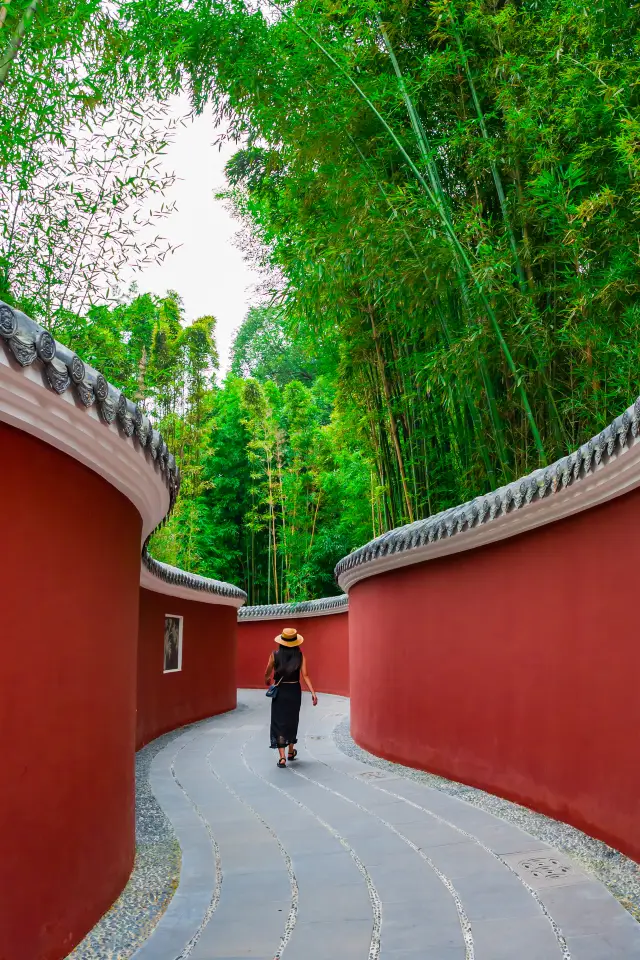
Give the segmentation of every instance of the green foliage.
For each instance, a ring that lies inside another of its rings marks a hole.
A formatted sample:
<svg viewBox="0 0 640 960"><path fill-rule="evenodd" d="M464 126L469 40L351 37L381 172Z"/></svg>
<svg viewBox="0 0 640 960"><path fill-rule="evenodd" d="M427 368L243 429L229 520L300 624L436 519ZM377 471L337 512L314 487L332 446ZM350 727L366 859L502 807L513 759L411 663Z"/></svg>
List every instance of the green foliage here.
<svg viewBox="0 0 640 960"><path fill-rule="evenodd" d="M358 451L350 451L330 415L330 401L319 382L310 387L295 380L282 387L274 382L228 376L222 388L214 391L209 435L203 461L206 486L200 499L201 526L198 539L201 561L198 571L204 575L232 580L245 586L251 603L288 602L337 592L332 570L338 559L372 534L369 494L369 468Z"/></svg>
<svg viewBox="0 0 640 960"><path fill-rule="evenodd" d="M598 7L577 7L569 0L495 4L480 0L371 5L361 0L342 7L325 0L298 0L283 7L271 2L269 16L241 1L196 0L189 6L165 4L172 46L180 36L182 66L189 77L196 107L210 99L232 135L248 144L230 163L227 197L257 244L272 278L283 329L292 344L313 344L316 356L335 353L336 412L375 471L371 486L376 523L381 530L471 497L553 459L602 426L639 391L638 351L639 9L614 0ZM143 49L149 28L149 7L131 0L133 48Z"/></svg>
<svg viewBox="0 0 640 960"><path fill-rule="evenodd" d="M317 375L320 359L305 353L295 339L288 334L281 311L273 307L253 307L248 312L247 316L235 335L231 355L231 371L235 376L254 377L260 381L273 380L281 386L295 379L304 382L312 382Z"/></svg>
<svg viewBox="0 0 640 960"><path fill-rule="evenodd" d="M159 163L176 124L169 121L163 102L151 102L146 92L129 82L127 65L122 60L123 26L110 7L96 0L32 0L10 0L0 4L0 297L20 306L55 332L59 317L70 310L82 316L90 305L118 300L118 283L123 268L135 268L165 256L171 247L148 228L171 210L160 200L173 178L162 171ZM149 213L151 201L158 203Z"/></svg>
<svg viewBox="0 0 640 960"><path fill-rule="evenodd" d="M156 554L205 574L246 584L252 603L301 598L331 592L334 561L374 534L480 494L563 454L599 429L640 393L640 102L640 8L618 0L577 7L572 0L433 0L420 4L294 0L257 7L242 0L125 0L118 10L98 3L13 0L0 6L0 295L26 306L157 415L181 462L185 484L175 514L156 539ZM270 289L263 305L251 310L235 339L230 373L221 388L215 384L214 320L206 317L186 327L178 295L113 297L122 263L155 255L123 226L126 206L165 188L155 163L165 146L161 107L153 119L146 107L188 84L196 110L210 102L226 136L242 145L227 167L225 198L242 224L245 254L264 268Z"/></svg>

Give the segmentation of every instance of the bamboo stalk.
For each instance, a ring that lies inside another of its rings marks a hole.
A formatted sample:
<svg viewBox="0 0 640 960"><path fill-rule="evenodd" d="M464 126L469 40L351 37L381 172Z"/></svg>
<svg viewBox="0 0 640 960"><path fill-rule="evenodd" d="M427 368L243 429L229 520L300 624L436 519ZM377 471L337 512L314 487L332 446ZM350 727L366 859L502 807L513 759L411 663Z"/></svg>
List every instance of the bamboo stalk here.
<svg viewBox="0 0 640 960"><path fill-rule="evenodd" d="M388 418L397 460L407 512L410 522L414 522L414 515L410 498L401 448L399 441L396 421L393 412L389 386L379 340L379 336L374 318L374 309L368 306L367 311L370 318L378 365L379 374L386 402Z"/></svg>
<svg viewBox="0 0 640 960"><path fill-rule="evenodd" d="M316 526L321 497L321 489L318 493L314 514L313 519L310 542L307 552L307 560L309 557L312 549Z"/></svg>
<svg viewBox="0 0 640 960"><path fill-rule="evenodd" d="M522 375L518 369L483 286L475 275L470 260L449 219L429 185L392 128L360 86L323 45L295 17L273 0L267 2L276 9L309 39L337 69L372 111L389 135L423 188L441 218L447 238L460 257L472 280L483 305L486 311L510 372L515 382L541 462L546 463L547 458L523 381Z"/></svg>
<svg viewBox="0 0 640 960"><path fill-rule="evenodd" d="M490 168L509 241L514 257L519 282L522 288L525 284L525 277L517 246L515 235L508 212L504 190L500 174L494 161L490 159ZM454 36L462 59L466 77L468 82L483 138L487 144L490 141L483 114L465 51L452 15L452 22L454 29Z"/></svg>
<svg viewBox="0 0 640 960"><path fill-rule="evenodd" d="M33 0L27 8L0 58L0 87L2 87L6 82L11 64L17 55L21 47L28 28L41 0Z"/></svg>
<svg viewBox="0 0 640 960"><path fill-rule="evenodd" d="M478 360L487 401L489 407L499 454L502 463L506 466L506 453L502 436L502 426L495 410L495 401L488 391L487 384L490 388L490 380L484 359L480 356ZM420 258L413 242L395 207L389 197L383 185L351 134L347 130L347 135L363 162L371 172L375 179L379 189L393 214L402 225L401 229L418 263L420 263ZM485 447L481 424L477 431L477 435L489 483L493 486L497 485L495 474ZM452 341L445 315L438 303L434 299L434 307L440 323L446 345L450 348ZM470 397L468 387L465 383L463 391L472 421L476 427L479 423L476 408ZM423 272L428 280L425 268L421 267Z"/></svg>

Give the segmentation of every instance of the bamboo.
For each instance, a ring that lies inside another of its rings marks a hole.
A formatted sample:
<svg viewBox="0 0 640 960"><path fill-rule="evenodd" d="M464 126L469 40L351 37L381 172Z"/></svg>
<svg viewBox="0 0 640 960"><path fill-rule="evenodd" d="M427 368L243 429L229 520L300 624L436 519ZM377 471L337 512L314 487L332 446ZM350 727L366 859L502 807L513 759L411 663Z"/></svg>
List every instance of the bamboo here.
<svg viewBox="0 0 640 960"><path fill-rule="evenodd" d="M411 523L415 519L410 498L401 449L399 441L396 422L392 407L390 391L383 358L381 352L379 337L374 318L374 311L372 307L366 307L370 320L376 352L379 377L385 399L390 430L395 451L407 513Z"/></svg>
<svg viewBox="0 0 640 960"><path fill-rule="evenodd" d="M291 20L300 31L312 41L347 80L380 121L423 188L442 220L446 235L471 276L479 296L488 315L499 344L517 387L541 462L546 464L546 455L521 375L512 356L494 312L481 283L475 275L470 260L449 219L441 207L433 191L429 186L399 139L389 124L357 83L320 42L293 16L273 0L268 0L269 4L279 11L284 18Z"/></svg>
<svg viewBox="0 0 640 960"><path fill-rule="evenodd" d="M309 546L307 553L307 558L309 557L312 549L316 526L321 497L321 491L318 491L318 494L314 513Z"/></svg>
<svg viewBox="0 0 640 960"><path fill-rule="evenodd" d="M4 86L6 82L11 64L17 55L21 47L28 28L41 0L33 0L26 9L21 19L3 53L0 60L0 87Z"/></svg>
<svg viewBox="0 0 640 960"><path fill-rule="evenodd" d="M484 359L480 356L478 361L494 431L499 456L502 463L506 466L506 455L502 433L502 428L491 389L491 383ZM351 135L347 132L348 137L364 163L374 175L377 185L394 216L399 218L398 212L389 198L384 186L376 176L370 164ZM492 486L496 487L497 483L491 462L485 447L482 429L477 430L477 437L487 473L487 478ZM434 306L442 328L445 343L450 347L452 340L447 324L445 316L438 303L434 300ZM471 400L468 388L465 383L463 390L473 424L479 422L475 406ZM417 261L421 261L405 226L403 224L401 229ZM426 270L421 268L427 280Z"/></svg>
<svg viewBox="0 0 640 960"><path fill-rule="evenodd" d="M525 284L525 278L517 246L515 235L508 212L503 185L497 166L494 161L490 159L490 168L509 241L514 257L519 282L522 288ZM468 82L483 138L487 144L490 141L483 114L464 48L452 15L452 21L454 28L454 36L462 59L466 77Z"/></svg>

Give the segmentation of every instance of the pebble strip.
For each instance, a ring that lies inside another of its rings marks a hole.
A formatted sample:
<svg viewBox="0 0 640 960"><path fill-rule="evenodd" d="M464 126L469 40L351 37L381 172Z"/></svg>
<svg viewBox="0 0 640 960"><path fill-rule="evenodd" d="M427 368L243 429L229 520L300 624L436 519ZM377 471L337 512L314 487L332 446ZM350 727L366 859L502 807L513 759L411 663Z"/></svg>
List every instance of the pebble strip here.
<svg viewBox="0 0 640 960"><path fill-rule="evenodd" d="M69 955L68 960L127 960L147 939L173 896L179 881L181 861L181 851L170 822L160 807L151 790L149 783L149 774L152 761L159 752L184 732L181 728L158 738L136 754L136 856L133 871L125 889L99 923Z"/></svg>
<svg viewBox="0 0 640 960"><path fill-rule="evenodd" d="M458 893L450 879L438 869L431 859L420 847L408 838L389 822L357 802L337 791L301 773L297 770L292 770L295 775L323 789L337 797L355 806L363 812L375 818L404 842L425 861L438 877L454 900L465 944L465 960L475 960L474 944L471 925ZM310 755L320 763L312 753L308 751Z"/></svg>
<svg viewBox="0 0 640 960"><path fill-rule="evenodd" d="M175 960L185 960L191 954L201 935L216 910L220 900L223 878L220 852L219 847L208 821L199 807L184 788L175 773L175 763L178 753L173 759L170 768L172 777L187 799L205 828L213 851L216 875L216 883L208 907L198 928ZM181 750L191 741L192 737L182 745Z"/></svg>
<svg viewBox="0 0 640 960"><path fill-rule="evenodd" d="M288 875L291 889L291 905L279 947L274 955L273 960L280 960L293 932L297 919L298 914L299 892L297 879L295 875L291 858L276 833L262 816L225 781L218 775L211 765L211 757L214 747L207 757L207 762L211 773L220 784L238 801L249 810L266 829L277 843L284 861ZM240 750L244 759L245 742Z"/></svg>
<svg viewBox="0 0 640 960"><path fill-rule="evenodd" d="M152 761L169 744L189 731L197 729L210 721L204 720L161 735L136 753L136 857L131 877L122 893L98 923L68 956L66 960L128 960L147 940L170 902L179 884L181 865L181 850L171 823L162 810L150 788L149 777ZM245 704L239 704L234 713L240 714L247 710Z"/></svg>
<svg viewBox="0 0 640 960"><path fill-rule="evenodd" d="M515 825L537 838L574 858L586 872L596 876L626 909L640 922L640 865L604 843L585 834L576 828L484 791L419 770L381 759L360 748L350 736L349 719L345 718L334 730L333 739L336 745L344 754L369 765L421 783L474 805L481 809Z"/></svg>
<svg viewBox="0 0 640 960"><path fill-rule="evenodd" d="M360 860L355 851L344 837L335 830L331 825L316 814L306 805L286 791L278 787L256 772L248 763L242 748L241 755L242 760L247 770L266 784L290 800L310 815L336 839L348 852L365 881L370 899L373 915L373 926L368 960L379 960L381 945L382 906L380 898L372 879L364 863Z"/></svg>

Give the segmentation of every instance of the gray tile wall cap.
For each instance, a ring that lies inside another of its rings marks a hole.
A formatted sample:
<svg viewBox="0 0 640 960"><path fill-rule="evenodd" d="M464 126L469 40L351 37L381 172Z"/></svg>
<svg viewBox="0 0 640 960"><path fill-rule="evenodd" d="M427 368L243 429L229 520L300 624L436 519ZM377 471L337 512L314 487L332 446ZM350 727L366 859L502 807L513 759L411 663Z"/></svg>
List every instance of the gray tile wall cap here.
<svg viewBox="0 0 640 960"><path fill-rule="evenodd" d="M240 588L228 583L192 574L170 565L156 560L151 556L145 546L142 555L142 563L146 570L154 577L166 584L201 593L205 593L236 602L232 605L239 605L246 602L247 594ZM147 587L147 583L143 581L142 585ZM192 599L199 599L197 596Z"/></svg>
<svg viewBox="0 0 640 960"><path fill-rule="evenodd" d="M294 603L263 605L250 606L244 607L238 611L238 619L240 623L247 622L273 620L296 619L330 615L348 612L348 596L343 595Z"/></svg>
<svg viewBox="0 0 640 960"><path fill-rule="evenodd" d="M335 569L335 577L345 592L360 579L395 568L458 552L509 537L605 502L640 485L640 398L604 430L570 454L490 493L381 535L339 561Z"/></svg>
<svg viewBox="0 0 640 960"><path fill-rule="evenodd" d="M169 451L161 434L155 429L142 409L127 398L125 394L109 383L102 374L83 362L79 356L60 343L44 328L20 311L0 300L0 341L9 357L22 367L37 365L42 369L44 386L59 395L71 390L85 409L95 404L104 422L110 425L115 423L124 439L130 438L144 450L147 459L158 464L170 496L170 509L174 504L179 490L180 478L175 458Z"/></svg>
<svg viewBox="0 0 640 960"><path fill-rule="evenodd" d="M144 411L105 379L103 374L86 364L81 358L55 339L47 330L20 311L0 300L0 341L10 361L20 367L37 366L41 369L43 387L59 395L71 390L81 407L87 410L95 404L103 421L109 426L116 424L123 442L130 440L141 448L150 464L159 469L169 493L169 509L160 526L165 522L175 504L180 485L180 476L175 457L170 453L163 437L152 425ZM147 539L142 552L142 580L147 570L155 582L177 589L194 591L196 595L191 599L201 599L204 592L236 606L246 601L246 593L233 585L191 574L155 560L148 554Z"/></svg>

